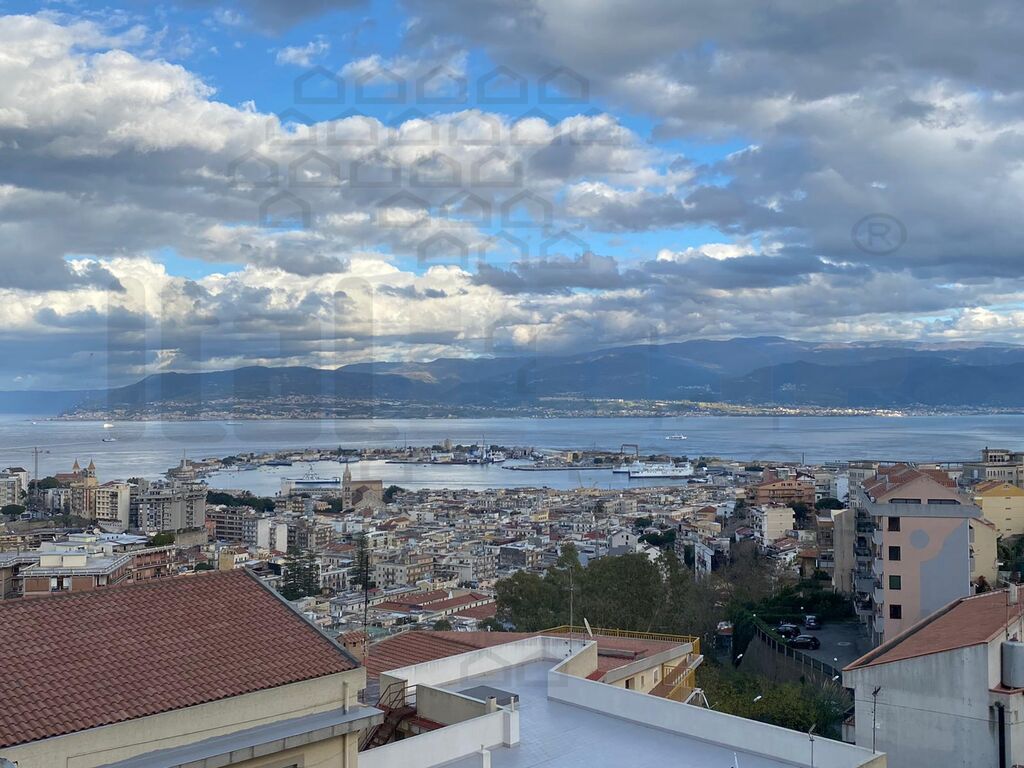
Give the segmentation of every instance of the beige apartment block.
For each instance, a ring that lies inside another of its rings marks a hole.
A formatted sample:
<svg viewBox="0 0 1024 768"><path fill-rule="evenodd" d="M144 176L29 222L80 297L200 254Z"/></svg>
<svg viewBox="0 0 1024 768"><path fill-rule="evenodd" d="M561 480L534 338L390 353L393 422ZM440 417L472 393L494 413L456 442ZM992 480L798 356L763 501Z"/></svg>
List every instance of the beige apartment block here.
<svg viewBox="0 0 1024 768"><path fill-rule="evenodd" d="M981 509L983 515L995 525L1000 535L1008 537L1024 534L1024 489L1004 480L988 480L978 484L973 490L975 504Z"/></svg>

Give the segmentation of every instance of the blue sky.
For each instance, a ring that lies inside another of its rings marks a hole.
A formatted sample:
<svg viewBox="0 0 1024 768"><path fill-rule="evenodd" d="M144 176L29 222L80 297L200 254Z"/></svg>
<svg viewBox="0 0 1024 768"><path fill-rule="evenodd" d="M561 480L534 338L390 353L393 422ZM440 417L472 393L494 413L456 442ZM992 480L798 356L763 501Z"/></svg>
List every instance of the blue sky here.
<svg viewBox="0 0 1024 768"><path fill-rule="evenodd" d="M388 98L397 92L387 86L368 87L359 95L360 84L339 74L345 93L339 99L336 85L318 73L323 70L340 74L346 65L371 56L416 58L421 52L406 39L412 17L396 3L376 0L348 10L332 11L282 29L263 25L241 9L206 4L162 5L126 4L111 28L125 30L140 24L153 32L150 55L181 65L215 89L212 99L240 108L251 102L260 113L281 115L296 121L295 109L313 124L354 110L390 124L415 110L432 116L476 107L512 120L525 114L540 114L553 123L576 114L613 113L617 122L665 154L651 166L663 171L670 162L684 160L695 165L712 165L748 144L742 137L706 139L681 137L653 138L656 121L647 115L620 110L581 77L582 90L573 92L570 68L550 80L542 94L541 76L523 72L521 82L505 79L489 80L492 97L479 100L481 79L501 70L486 51L442 40L435 44L465 58L466 98L450 104L443 97L419 99L416 78L404 78L405 99ZM732 239L713 227L693 226L684 228L648 229L627 234L573 230L591 248L627 261L645 259L665 248L676 251L710 242L728 242ZM232 262L195 261L169 246L155 250L152 255L177 274L192 279L237 268ZM46 11L61 19L103 17L108 5L48 3ZM381 248L413 272L426 268L416 256ZM319 48L304 61L282 61L282 52L312 45ZM562 228L557 225L552 232L521 232L517 235L537 248ZM38 9L35 4L14 2L0 6L11 13L32 13ZM491 262L502 263L516 258L512 252L491 254ZM709 177L721 184L726 177Z"/></svg>

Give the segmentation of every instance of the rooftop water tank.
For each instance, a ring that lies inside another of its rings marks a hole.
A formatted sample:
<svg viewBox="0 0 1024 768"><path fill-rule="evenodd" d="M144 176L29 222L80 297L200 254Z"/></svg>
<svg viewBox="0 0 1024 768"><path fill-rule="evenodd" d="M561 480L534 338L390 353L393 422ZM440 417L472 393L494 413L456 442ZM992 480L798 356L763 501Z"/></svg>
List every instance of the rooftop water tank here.
<svg viewBox="0 0 1024 768"><path fill-rule="evenodd" d="M1001 648L1001 681L1004 686L1015 689L1024 688L1024 642L1014 641L1003 641Z"/></svg>

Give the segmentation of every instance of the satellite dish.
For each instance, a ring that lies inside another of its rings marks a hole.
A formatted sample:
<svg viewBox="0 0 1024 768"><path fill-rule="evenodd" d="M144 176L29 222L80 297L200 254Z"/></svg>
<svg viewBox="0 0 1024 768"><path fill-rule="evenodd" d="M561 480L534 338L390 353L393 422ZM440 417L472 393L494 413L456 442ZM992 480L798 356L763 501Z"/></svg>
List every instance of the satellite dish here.
<svg viewBox="0 0 1024 768"><path fill-rule="evenodd" d="M594 636L588 620L587 620L585 616L583 620L587 633L592 640Z"/></svg>

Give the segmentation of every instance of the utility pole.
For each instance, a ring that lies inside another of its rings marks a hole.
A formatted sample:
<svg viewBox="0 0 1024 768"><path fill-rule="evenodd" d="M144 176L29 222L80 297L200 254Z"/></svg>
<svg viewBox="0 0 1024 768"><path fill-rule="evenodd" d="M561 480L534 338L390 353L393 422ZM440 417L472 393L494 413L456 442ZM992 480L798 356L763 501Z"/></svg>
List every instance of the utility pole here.
<svg viewBox="0 0 1024 768"><path fill-rule="evenodd" d="M875 753L876 751L875 747L876 743L876 722L877 700L877 696L881 689L881 686L876 686L872 693L873 700L872 717L872 752Z"/></svg>
<svg viewBox="0 0 1024 768"><path fill-rule="evenodd" d="M38 506L39 467L39 457L40 453L49 454L49 450L43 450L38 447L32 447L34 464L33 473L33 481L30 488L30 501L34 506Z"/></svg>

